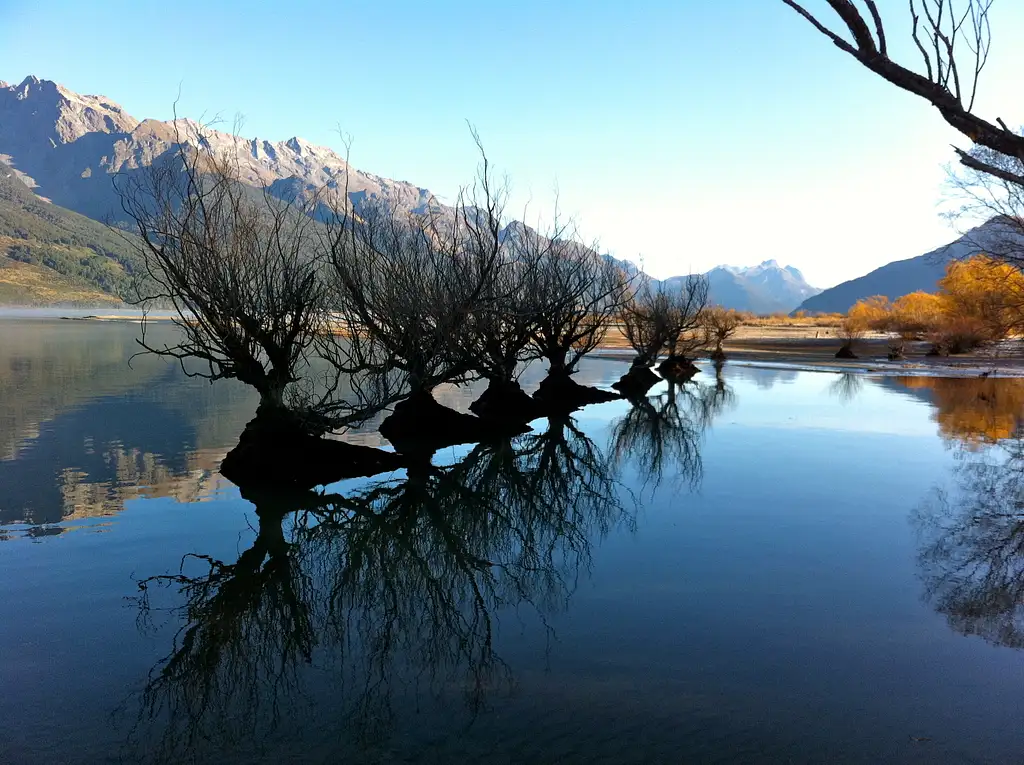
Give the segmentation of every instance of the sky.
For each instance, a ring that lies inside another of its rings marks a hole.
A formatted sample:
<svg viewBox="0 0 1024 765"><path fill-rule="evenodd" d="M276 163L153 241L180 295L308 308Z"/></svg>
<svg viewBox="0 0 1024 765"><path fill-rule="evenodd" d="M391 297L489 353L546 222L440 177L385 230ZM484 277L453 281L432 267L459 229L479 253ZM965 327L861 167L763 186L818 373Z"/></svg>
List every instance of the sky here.
<svg viewBox="0 0 1024 765"><path fill-rule="evenodd" d="M179 0L175 3L115 0L0 0L0 79L16 83L31 74L83 93L107 95L137 118L170 119L176 98L180 116L244 118L243 135L276 141L296 136L344 151L343 134L351 137L350 160L359 169L422 186L449 200L472 178L478 161L467 123L477 127L490 159L512 184L510 207L531 222L549 218L555 205L614 256L634 261L658 278L707 269L717 264L751 265L771 258L801 269L810 283L822 288L861 275L887 262L919 255L956 238L959 232L939 214L950 202L944 167L955 159L950 144L968 145L928 104L881 81L837 49L779 0L531 0L478 2L385 0L352 2ZM1024 2L997 0L993 19L994 45L979 101L981 115L1024 124L1015 73L1024 70L1024 49L1016 44L1024 25ZM905 2L882 0L895 57L914 64ZM828 16L823 0L807 0L807 7Z"/></svg>

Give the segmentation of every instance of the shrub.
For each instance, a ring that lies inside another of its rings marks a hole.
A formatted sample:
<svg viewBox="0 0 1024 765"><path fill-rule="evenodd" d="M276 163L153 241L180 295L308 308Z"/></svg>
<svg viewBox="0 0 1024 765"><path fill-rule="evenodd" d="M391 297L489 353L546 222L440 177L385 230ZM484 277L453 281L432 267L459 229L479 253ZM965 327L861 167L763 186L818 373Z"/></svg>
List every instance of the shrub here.
<svg viewBox="0 0 1024 765"><path fill-rule="evenodd" d="M935 355L953 355L966 353L979 347L992 340L997 339L983 321L974 317L964 316L947 317L942 324L929 333L928 339L933 345L931 353Z"/></svg>

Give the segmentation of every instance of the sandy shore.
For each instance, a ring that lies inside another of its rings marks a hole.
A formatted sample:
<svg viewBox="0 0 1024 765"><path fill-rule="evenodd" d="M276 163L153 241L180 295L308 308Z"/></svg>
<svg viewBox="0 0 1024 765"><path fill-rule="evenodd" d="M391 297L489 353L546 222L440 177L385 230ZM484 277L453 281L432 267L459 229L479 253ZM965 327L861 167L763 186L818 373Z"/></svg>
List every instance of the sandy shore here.
<svg viewBox="0 0 1024 765"><path fill-rule="evenodd" d="M753 327L744 325L724 346L729 362L751 366L822 369L856 373L955 376L1003 376L1024 377L1024 341L1008 341L972 353L947 357L926 357L930 344L923 342L908 343L905 347L906 360L892 361L887 360L888 342L884 335L867 336L853 344L857 359L835 359L835 353L843 343L832 328L780 326ZM601 356L618 358L632 354L621 335L614 331L596 353Z"/></svg>

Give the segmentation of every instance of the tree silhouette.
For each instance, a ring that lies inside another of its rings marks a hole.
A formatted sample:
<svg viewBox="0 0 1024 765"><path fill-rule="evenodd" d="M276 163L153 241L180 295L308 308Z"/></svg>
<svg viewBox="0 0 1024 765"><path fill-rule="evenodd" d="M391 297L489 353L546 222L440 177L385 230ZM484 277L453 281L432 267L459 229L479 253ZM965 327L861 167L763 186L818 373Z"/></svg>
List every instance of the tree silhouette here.
<svg viewBox="0 0 1024 765"><path fill-rule="evenodd" d="M144 579L136 602L143 625L162 612L183 622L169 654L154 668L140 695L140 713L131 741L134 756L173 762L215 740L222 746L253 745L274 735L305 692L305 664L326 665L343 689L337 700L346 732L363 741L379 740L395 723L393 700L397 694L446 698L452 687L461 688L470 720L492 694L512 688L511 669L496 652L495 637L502 612L529 605L542 622L566 606L582 570L589 566L591 546L618 522L632 523L600 450L567 417L541 432L496 444L480 444L453 466L435 466L424 460L410 465L405 476L375 480L352 492L248 495L256 505L259 524L254 542L231 564L200 554L187 555L180 572Z"/></svg>

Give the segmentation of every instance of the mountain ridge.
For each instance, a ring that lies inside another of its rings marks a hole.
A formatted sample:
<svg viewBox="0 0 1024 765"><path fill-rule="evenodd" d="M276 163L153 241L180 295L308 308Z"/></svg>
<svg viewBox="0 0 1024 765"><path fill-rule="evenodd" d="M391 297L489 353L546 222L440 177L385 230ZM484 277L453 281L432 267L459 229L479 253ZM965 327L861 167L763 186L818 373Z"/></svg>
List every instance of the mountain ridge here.
<svg viewBox="0 0 1024 765"><path fill-rule="evenodd" d="M127 223L112 181L114 174L131 175L173 155L182 141L195 142L199 123L183 116L167 121L137 118L107 96L79 94L55 82L29 76L16 85L0 82L0 157L37 197L98 222ZM429 190L405 181L397 181L352 167L347 159L328 147L315 145L297 136L278 141L237 136L228 132L202 127L202 140L214 151L236 159L246 184L265 187L273 194L285 199L301 198L321 188L337 188L345 181L355 209L373 199L383 199L400 209L414 212L447 209ZM791 266L781 268L774 260L748 267L720 266L708 272L711 300L729 307L763 313L789 311L816 289L807 285L799 271ZM642 273L633 262L611 258L633 274ZM665 282L681 281L684 277L672 277Z"/></svg>
<svg viewBox="0 0 1024 765"><path fill-rule="evenodd" d="M845 313L859 300L880 294L892 300L916 291L935 292L949 262L965 259L983 252L995 255L1024 245L1024 238L1016 227L1006 227L998 218L994 218L969 230L957 239L922 255L890 262L860 277L841 283L805 300L797 309L813 313Z"/></svg>
<svg viewBox="0 0 1024 765"><path fill-rule="evenodd" d="M709 283L709 302L742 311L747 311L759 314L787 313L793 310L809 297L822 291L808 284L799 270L791 266L780 266L776 260L770 259L753 266L718 265L705 273ZM677 276L664 280L666 284L681 283L686 277Z"/></svg>

